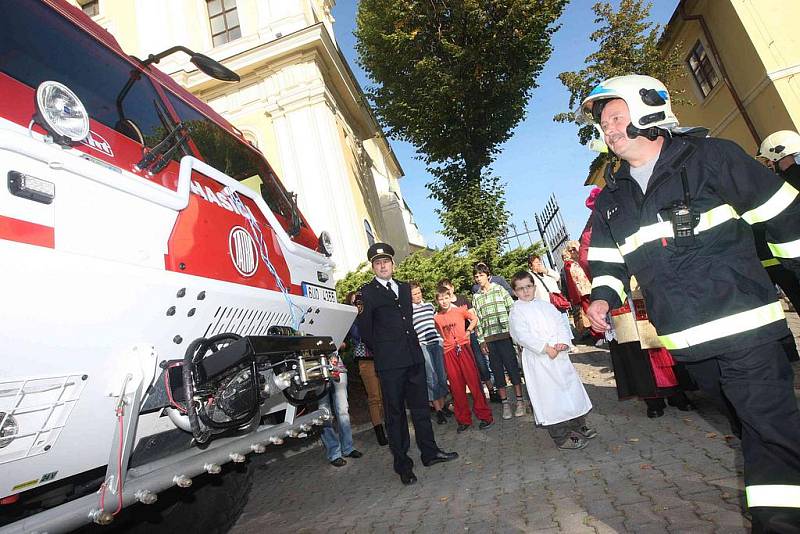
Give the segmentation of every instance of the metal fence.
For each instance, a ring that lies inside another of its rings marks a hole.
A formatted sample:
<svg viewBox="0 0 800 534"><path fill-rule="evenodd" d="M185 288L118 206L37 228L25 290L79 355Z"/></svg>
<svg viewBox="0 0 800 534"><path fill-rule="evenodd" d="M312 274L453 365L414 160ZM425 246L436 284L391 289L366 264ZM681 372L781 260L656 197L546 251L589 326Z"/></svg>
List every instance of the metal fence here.
<svg viewBox="0 0 800 534"><path fill-rule="evenodd" d="M559 205L554 194L551 195L544 208L540 213L535 213L535 218L539 233L547 252L548 259L552 268L559 272L563 267L563 262L561 253L565 247L567 242L570 238L566 227L562 217Z"/></svg>

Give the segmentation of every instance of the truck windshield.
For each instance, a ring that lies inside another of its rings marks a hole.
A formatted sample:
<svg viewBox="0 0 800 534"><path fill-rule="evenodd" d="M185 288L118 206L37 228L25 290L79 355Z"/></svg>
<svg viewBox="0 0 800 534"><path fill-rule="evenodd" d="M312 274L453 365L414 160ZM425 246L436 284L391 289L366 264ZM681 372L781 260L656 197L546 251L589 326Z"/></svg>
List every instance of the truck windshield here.
<svg viewBox="0 0 800 534"><path fill-rule="evenodd" d="M294 204L263 157L234 136L171 93L167 92L167 96L182 122L187 128L191 138L199 151L201 156L208 164L240 182L244 182L252 188L258 188L267 205L276 214L281 216L284 228L291 237L297 235L302 224Z"/></svg>
<svg viewBox="0 0 800 534"><path fill-rule="evenodd" d="M75 92L84 104L91 118L151 148L157 144L172 127L161 105L159 97L146 75L137 79L138 72L130 63L99 43L41 2L25 2L24 6L14 0L0 0L0 71L35 89L41 82L49 80L61 82Z"/></svg>

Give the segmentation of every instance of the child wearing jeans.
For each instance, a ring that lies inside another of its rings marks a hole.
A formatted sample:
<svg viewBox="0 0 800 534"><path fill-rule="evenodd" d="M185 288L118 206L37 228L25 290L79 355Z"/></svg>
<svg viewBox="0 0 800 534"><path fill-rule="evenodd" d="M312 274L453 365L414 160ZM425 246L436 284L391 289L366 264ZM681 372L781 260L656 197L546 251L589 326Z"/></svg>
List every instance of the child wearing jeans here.
<svg viewBox="0 0 800 534"><path fill-rule="evenodd" d="M443 339L445 365L454 404L455 417L458 423L457 432L460 433L468 429L472 423L466 391L467 386L472 393L473 409L476 417L480 420L479 428L486 429L493 423L492 413L485 399L470 346L470 333L476 327L477 319L473 313L463 307L457 307L452 304L449 288L438 286L436 299L439 309L434 318L436 327ZM465 328L465 321L469 321L469 326Z"/></svg>
<svg viewBox="0 0 800 534"><path fill-rule="evenodd" d="M511 335L515 342L523 347L522 360L526 383L536 422L546 428L558 448L563 450L582 449L587 445L587 441L598 434L586 425L585 416L592 408L590 400L568 354L571 336L558 310L548 301L534 299L536 286L532 275L526 271L520 271L512 277L511 285L518 299L513 305L509 318Z"/></svg>
<svg viewBox="0 0 800 534"><path fill-rule="evenodd" d="M446 424L448 416L453 414L445 407L445 398L448 392L448 387L443 354L442 339L437 330L434 322L435 308L433 304L423 301L421 286L416 282L410 282L412 305L412 322L420 343L425 360L428 397L436 414L438 424Z"/></svg>

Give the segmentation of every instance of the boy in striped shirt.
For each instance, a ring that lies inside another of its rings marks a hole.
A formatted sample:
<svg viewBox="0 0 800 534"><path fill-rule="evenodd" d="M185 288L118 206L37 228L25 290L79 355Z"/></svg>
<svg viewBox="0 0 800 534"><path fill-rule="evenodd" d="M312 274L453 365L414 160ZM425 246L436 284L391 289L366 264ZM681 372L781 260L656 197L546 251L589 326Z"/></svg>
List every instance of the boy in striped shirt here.
<svg viewBox="0 0 800 534"><path fill-rule="evenodd" d="M416 282L410 282L412 305L412 323L418 337L425 361L427 390L429 400L435 410L438 424L446 424L449 410L445 409L445 398L448 391L448 387L443 356L442 339L437 331L434 321L434 306L430 303L423 302L423 297L420 285Z"/></svg>

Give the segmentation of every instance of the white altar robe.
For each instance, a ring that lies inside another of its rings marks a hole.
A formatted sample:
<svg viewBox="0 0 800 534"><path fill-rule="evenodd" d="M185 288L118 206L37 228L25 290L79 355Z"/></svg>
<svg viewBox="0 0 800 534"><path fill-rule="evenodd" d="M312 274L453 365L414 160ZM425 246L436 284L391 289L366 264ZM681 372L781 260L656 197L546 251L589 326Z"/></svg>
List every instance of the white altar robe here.
<svg viewBox="0 0 800 534"><path fill-rule="evenodd" d="M523 347L522 360L526 385L536 421L542 425L551 425L572 419L585 414L592 408L591 402L581 381L570 359L567 351L563 351L554 359L550 359L544 350L546 344L553 346L559 343L571 345L571 336L557 309L549 302L538 300L527 302L518 299L514 304L510 314L510 333L515 342Z"/></svg>

